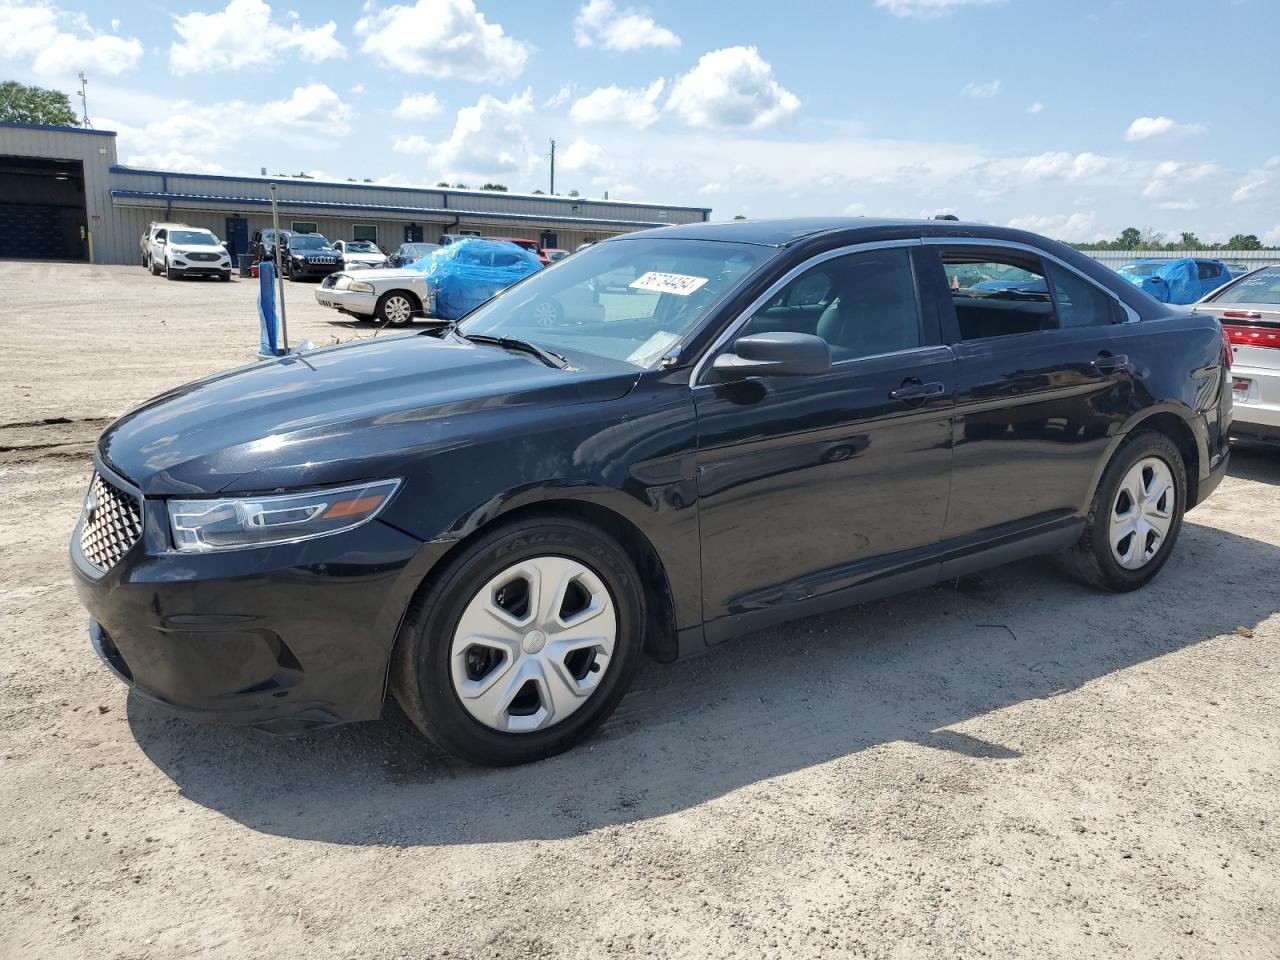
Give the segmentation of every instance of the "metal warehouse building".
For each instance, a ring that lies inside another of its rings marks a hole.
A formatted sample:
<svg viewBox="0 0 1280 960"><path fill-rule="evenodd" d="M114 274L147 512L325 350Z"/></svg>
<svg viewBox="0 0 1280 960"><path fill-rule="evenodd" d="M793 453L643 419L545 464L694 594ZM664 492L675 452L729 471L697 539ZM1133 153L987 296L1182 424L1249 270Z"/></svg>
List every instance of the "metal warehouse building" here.
<svg viewBox="0 0 1280 960"><path fill-rule="evenodd" d="M245 253L253 231L271 225L270 184L275 182L281 228L321 233L330 239L371 239L388 251L407 241L437 241L442 233L473 233L535 239L545 246L572 249L584 241L657 226L708 220L710 209L567 197L280 178L209 175L132 168L117 164L115 132L0 122L0 257L79 260L122 264L139 262L139 240L149 221L174 220L209 229L225 240L231 253Z"/></svg>

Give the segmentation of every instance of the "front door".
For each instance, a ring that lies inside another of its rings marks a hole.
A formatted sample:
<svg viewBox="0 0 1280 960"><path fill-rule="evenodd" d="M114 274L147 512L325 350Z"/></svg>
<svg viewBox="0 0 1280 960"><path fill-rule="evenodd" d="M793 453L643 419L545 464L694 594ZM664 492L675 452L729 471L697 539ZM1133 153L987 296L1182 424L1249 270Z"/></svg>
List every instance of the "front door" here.
<svg viewBox="0 0 1280 960"><path fill-rule="evenodd" d="M717 384L707 364L693 388L699 428L698 485L705 621L829 595L864 583L892 564L906 569L939 540L946 516L950 466L953 356L941 342L935 314L923 315L917 294L918 248L895 246L850 253L820 262L796 276L735 332L735 337L780 327L824 337L832 350L833 368L822 375L761 377Z"/></svg>
<svg viewBox="0 0 1280 960"><path fill-rule="evenodd" d="M404 243L418 243L423 242L424 232L422 225L414 223L405 225L404 236Z"/></svg>
<svg viewBox="0 0 1280 960"><path fill-rule="evenodd" d="M227 249L232 258L234 264L237 254L249 254L249 236L247 218L229 217L225 221L225 231L224 238Z"/></svg>
<svg viewBox="0 0 1280 960"><path fill-rule="evenodd" d="M935 247L931 269L944 272L950 293L943 304L943 327L956 355L956 430L950 504L944 539L1001 535L1013 525L1035 526L1069 520L1088 505L1098 469L1115 429L1130 416L1135 388L1134 366L1128 355L1136 349L1137 324L1129 323L1119 301L1079 273L1024 249L971 242Z"/></svg>

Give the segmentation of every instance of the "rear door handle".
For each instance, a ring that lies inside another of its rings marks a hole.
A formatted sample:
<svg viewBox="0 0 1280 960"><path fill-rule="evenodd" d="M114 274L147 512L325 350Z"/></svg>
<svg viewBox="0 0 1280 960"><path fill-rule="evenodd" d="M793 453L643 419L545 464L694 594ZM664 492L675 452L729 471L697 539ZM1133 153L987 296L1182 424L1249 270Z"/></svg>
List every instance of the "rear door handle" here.
<svg viewBox="0 0 1280 960"><path fill-rule="evenodd" d="M918 381L910 383L904 383L900 388L890 391L889 395L890 399L899 400L919 399L942 395L945 391L945 385L940 382L930 382L924 383Z"/></svg>
<svg viewBox="0 0 1280 960"><path fill-rule="evenodd" d="M1091 364L1100 371L1109 372L1129 366L1129 359L1127 355L1119 354L1115 355L1107 354L1100 354Z"/></svg>

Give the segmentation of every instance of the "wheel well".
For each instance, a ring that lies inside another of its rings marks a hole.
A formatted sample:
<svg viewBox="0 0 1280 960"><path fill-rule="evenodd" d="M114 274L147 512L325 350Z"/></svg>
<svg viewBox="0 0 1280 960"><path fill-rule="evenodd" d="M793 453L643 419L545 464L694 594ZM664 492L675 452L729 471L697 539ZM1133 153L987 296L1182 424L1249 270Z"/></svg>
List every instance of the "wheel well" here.
<svg viewBox="0 0 1280 960"><path fill-rule="evenodd" d="M423 309L422 301L413 290L397 288L380 295L377 302L380 303L386 298L397 293L403 294L409 298L412 304L416 304L416 309L420 311Z"/></svg>
<svg viewBox="0 0 1280 960"><path fill-rule="evenodd" d="M1132 428L1131 433L1140 429L1147 429L1164 434L1175 444L1182 456L1186 470L1187 486L1186 501L1189 505L1197 502L1199 475L1199 453L1195 437L1189 426L1175 414L1167 412L1161 412L1143 420Z"/></svg>
<svg viewBox="0 0 1280 960"><path fill-rule="evenodd" d="M448 565L479 536L511 523L536 517L553 518L570 517L595 526L615 539L635 563L649 612L644 640L644 651L660 662L670 662L678 656L674 602L666 572L652 544L636 526L619 514L605 507L581 501L556 500L536 503L515 509L479 527L457 543L439 560L429 578Z"/></svg>

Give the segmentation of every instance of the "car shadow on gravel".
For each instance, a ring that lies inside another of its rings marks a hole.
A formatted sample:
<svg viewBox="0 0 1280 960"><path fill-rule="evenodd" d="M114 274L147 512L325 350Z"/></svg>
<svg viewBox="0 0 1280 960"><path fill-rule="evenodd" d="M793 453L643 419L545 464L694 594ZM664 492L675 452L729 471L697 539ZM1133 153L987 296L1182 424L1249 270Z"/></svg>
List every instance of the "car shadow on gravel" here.
<svg viewBox="0 0 1280 960"><path fill-rule="evenodd" d="M1280 485L1280 445L1274 445L1243 441L1233 442L1229 470L1229 475L1239 478L1276 485Z"/></svg>
<svg viewBox="0 0 1280 960"><path fill-rule="evenodd" d="M1280 548L1188 521L1175 555L1162 575L1144 590L1122 595L1101 594L1068 580L1047 562L1024 563L741 638L703 657L673 665L648 665L616 713L596 736L564 755L521 768L481 769L453 761L426 745L393 702L380 722L350 725L290 741L252 730L166 719L155 707L131 697L127 717L140 748L191 800L263 833L340 843L402 846L554 839L688 809L740 788L898 740L962 756L977 783L985 765L1016 762L1023 750L951 728L1000 708L1054 697L1098 678L1225 634L1229 643L1248 644L1248 630L1280 609L1280 596L1258 571L1280 569Z"/></svg>

